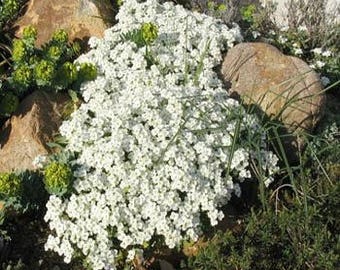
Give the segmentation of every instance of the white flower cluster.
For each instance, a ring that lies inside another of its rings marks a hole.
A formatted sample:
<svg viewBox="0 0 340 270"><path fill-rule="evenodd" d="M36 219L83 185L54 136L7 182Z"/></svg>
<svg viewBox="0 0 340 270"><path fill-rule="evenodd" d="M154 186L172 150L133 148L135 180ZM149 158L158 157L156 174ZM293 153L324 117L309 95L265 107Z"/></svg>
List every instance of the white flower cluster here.
<svg viewBox="0 0 340 270"><path fill-rule="evenodd" d="M33 167L37 169L42 169L46 164L48 161L48 157L44 155L37 155L34 159L32 163Z"/></svg>
<svg viewBox="0 0 340 270"><path fill-rule="evenodd" d="M77 60L95 63L98 68L98 76L96 80L83 84L81 91L85 101L59 129L68 141L67 150L77 153L74 188L76 192L69 198L63 200L55 196L50 197L45 218L54 234L49 236L46 247L59 253L68 263L76 253L81 252L94 269L116 269L118 250L125 250L130 258L155 236L160 236L171 249L186 239L196 239L201 233L201 215L205 214L213 226L224 217L220 207L226 204L233 193L240 195L240 182L251 177L249 160L259 163L269 176L276 170L276 157L265 149L265 138L261 135L259 148L263 153L258 157L253 150L243 142L250 141L259 135L260 127L256 117L247 114L237 102L227 96L222 84L213 68L222 61L221 52L242 38L237 27L231 29L211 17L186 10L182 7L168 3L161 5L152 0L141 3L131 0L125 0L117 16L119 23L106 31L103 40L91 38L90 43L92 50ZM122 34L149 22L158 26L158 38L148 47L137 47L135 43L122 40ZM149 64L145 56L147 51L155 58L155 63Z"/></svg>

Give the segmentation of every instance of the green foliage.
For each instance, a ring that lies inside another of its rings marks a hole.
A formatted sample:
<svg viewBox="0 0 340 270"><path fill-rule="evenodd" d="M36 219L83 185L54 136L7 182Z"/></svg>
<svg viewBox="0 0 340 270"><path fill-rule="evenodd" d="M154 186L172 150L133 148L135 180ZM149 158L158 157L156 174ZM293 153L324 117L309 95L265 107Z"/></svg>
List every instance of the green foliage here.
<svg viewBox="0 0 340 270"><path fill-rule="evenodd" d="M68 35L66 31L62 29L58 29L60 30L56 30L53 34L52 39L52 43L55 43L63 45L64 44L68 42Z"/></svg>
<svg viewBox="0 0 340 270"><path fill-rule="evenodd" d="M141 34L143 39L146 44L151 44L153 41L157 39L158 35L158 28L155 24L151 23L143 23L141 27Z"/></svg>
<svg viewBox="0 0 340 270"><path fill-rule="evenodd" d="M339 183L336 188L332 189L332 193L328 195L328 198L319 205L312 204L302 208L295 200L289 209L283 209L279 211L272 209L265 211L253 212L246 221L246 226L240 231L221 233L216 234L209 243L207 247L203 248L196 257L190 258L188 263L189 269L214 269L218 270L231 269L259 269L283 269L287 270L308 269L335 269L339 258L338 248L340 243L338 224L332 225L333 215L338 212L336 205L339 205ZM325 213L324 209L330 212Z"/></svg>
<svg viewBox="0 0 340 270"><path fill-rule="evenodd" d="M2 224L9 214L10 215L18 216L28 212L33 213L37 213L43 209L47 201L48 195L44 188L42 177L39 173L29 171L25 171L18 174L12 173L0 173L0 199L4 205L0 212L1 218L0 224Z"/></svg>
<svg viewBox="0 0 340 270"><path fill-rule="evenodd" d="M149 45L157 39L158 35L158 27L154 24L150 22L148 23L143 23L139 29L135 29L121 35L121 39L124 41L129 41L133 42L139 47L141 47Z"/></svg>
<svg viewBox="0 0 340 270"><path fill-rule="evenodd" d="M74 82L78 79L78 75L85 71L80 71L78 72L76 65L70 62L65 62L60 68L58 72L58 76L59 76L58 80L63 83L65 87L66 87ZM90 77L86 77L87 78L91 78L91 80L97 76L93 76L92 78ZM97 72L96 71L95 67L93 67L95 72ZM86 80L85 78L83 79Z"/></svg>
<svg viewBox="0 0 340 270"><path fill-rule="evenodd" d="M26 64L21 64L12 74L12 76L13 84L17 85L19 87L28 88L30 85L33 79L33 71L30 67L30 66Z"/></svg>
<svg viewBox="0 0 340 270"><path fill-rule="evenodd" d="M23 30L23 38L26 40L30 39L35 40L36 40L37 36L37 31L34 27L30 25L30 26L25 27Z"/></svg>
<svg viewBox="0 0 340 270"><path fill-rule="evenodd" d="M89 63L81 63L79 69L79 74L70 75L70 78L76 78L77 76L83 80L86 81L95 79L97 75L97 70L95 66L93 64ZM71 68L70 72L75 73L75 69L73 67L69 67Z"/></svg>
<svg viewBox="0 0 340 270"><path fill-rule="evenodd" d="M46 190L51 194L54 194L60 196L67 194L70 190L72 185L73 179L73 174L71 169L67 164L63 163L55 162L51 162L44 170L44 181Z"/></svg>
<svg viewBox="0 0 340 270"><path fill-rule="evenodd" d="M338 218L340 214L340 166L339 162L340 156L340 121L339 114L324 120L325 124L316 136L308 143L305 152L301 155L299 165L293 166L289 165L281 170L280 178L272 188L271 192L265 192L259 195L262 207L254 205L252 211L240 225L225 232L218 232L209 240L207 245L199 250L197 256L189 258L182 268L187 269L214 269L219 270L240 269L244 270L249 269L259 270L272 269L282 270L327 269L337 269L340 251L340 222Z"/></svg>
<svg viewBox="0 0 340 270"><path fill-rule="evenodd" d="M76 56L80 49L78 44L68 44L68 34L63 30L57 30L53 35L50 41L43 45L41 49L34 46L37 34L37 31L31 26L24 28L23 38L20 40L14 40L13 45L13 53L12 58L14 67L11 79L9 80L11 88L17 95L22 96L33 88L47 90L62 90L71 87L79 87L80 83L86 80L93 80L96 76L96 68L91 64L81 64L79 68L68 61Z"/></svg>
<svg viewBox="0 0 340 270"><path fill-rule="evenodd" d="M131 30L126 33L121 35L121 39L124 41L130 41L135 43L138 47L142 47L145 46L145 43L143 39L142 34L140 29L133 29L135 30Z"/></svg>
<svg viewBox="0 0 340 270"><path fill-rule="evenodd" d="M13 173L1 173L0 176L0 195L2 199L4 199L10 197L15 197L20 195L22 191L22 187L20 178L16 175Z"/></svg>
<svg viewBox="0 0 340 270"><path fill-rule="evenodd" d="M55 66L53 62L52 61L42 60L35 65L34 70L34 75L36 82L37 85L40 86L50 86L54 77L55 73Z"/></svg>
<svg viewBox="0 0 340 270"><path fill-rule="evenodd" d="M61 57L63 52L61 48L60 47L56 45L53 45L49 47L47 51L47 58L52 60L53 61L57 61Z"/></svg>
<svg viewBox="0 0 340 270"><path fill-rule="evenodd" d="M12 114L17 108L19 104L19 100L18 97L11 92L4 92L2 95L0 92L0 116L8 116Z"/></svg>
<svg viewBox="0 0 340 270"><path fill-rule="evenodd" d="M27 47L24 41L23 40L15 39L13 42L12 57L13 61L18 62L24 61L28 54L27 51Z"/></svg>
<svg viewBox="0 0 340 270"><path fill-rule="evenodd" d="M53 35L50 41L45 44L40 48L35 47L35 43L37 36L37 31L33 26L29 26L23 29L23 35L22 39L14 39L12 43L12 67L9 71L3 78L4 79L1 83L2 90L0 93L0 117L7 117L14 112L18 104L18 98L22 98L34 90L61 91L78 90L82 82L95 79L97 75L97 68L91 63L72 64L71 61L80 53L81 49L78 43L68 43L68 34L63 30L57 30Z"/></svg>
<svg viewBox="0 0 340 270"><path fill-rule="evenodd" d="M135 43L139 48L144 47L145 47L145 54L144 56L147 62L147 66L149 67L155 63L157 62L156 56L154 55L150 49L150 45L157 39L158 35L158 27L154 24L150 22L148 23L143 23L139 29L135 29L131 30L126 33L121 35L122 42L123 41L130 41Z"/></svg>
<svg viewBox="0 0 340 270"><path fill-rule="evenodd" d="M4 0L0 1L0 28L2 28L2 27L16 16L20 9L20 6L22 1L16 0Z"/></svg>
<svg viewBox="0 0 340 270"><path fill-rule="evenodd" d="M251 4L246 6L241 7L240 12L243 20L251 24L252 23L254 22L254 15L256 11L256 7L255 4Z"/></svg>

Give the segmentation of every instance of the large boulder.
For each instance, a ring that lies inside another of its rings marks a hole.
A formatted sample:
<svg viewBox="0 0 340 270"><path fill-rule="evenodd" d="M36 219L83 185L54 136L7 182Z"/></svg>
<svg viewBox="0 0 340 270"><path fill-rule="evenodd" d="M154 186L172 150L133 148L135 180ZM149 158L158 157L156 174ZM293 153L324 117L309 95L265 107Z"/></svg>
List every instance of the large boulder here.
<svg viewBox="0 0 340 270"><path fill-rule="evenodd" d="M16 33L17 37L21 37L23 28L29 25L32 25L38 29L37 44L39 46L48 41L51 37L53 32L58 29L63 29L69 33L70 42L76 39L85 40L92 36L102 37L104 30L110 26L108 22L112 22L115 16L110 0L67 0L69 1L59 0L48 1L44 0L31 0L28 2L27 11L19 20L17 24L18 29Z"/></svg>
<svg viewBox="0 0 340 270"><path fill-rule="evenodd" d="M23 100L18 109L6 123L0 132L0 172L20 171L28 169L34 169L32 162L37 155L45 155L51 152L47 143L53 140L54 134L55 136L62 121L62 116L64 108L69 103L69 98L67 94L62 94L48 93L41 91L36 91Z"/></svg>
<svg viewBox="0 0 340 270"><path fill-rule="evenodd" d="M286 137L285 144L292 147L287 152L303 147L303 139L299 134L311 132L320 118L322 113L326 98L322 93L323 89L318 74L311 69L305 62L298 58L284 55L277 48L265 43L241 43L229 50L222 64L222 75L226 83L231 83L230 93L237 93L245 103L255 105L269 117L277 120L283 123L289 134L295 134L291 137Z"/></svg>

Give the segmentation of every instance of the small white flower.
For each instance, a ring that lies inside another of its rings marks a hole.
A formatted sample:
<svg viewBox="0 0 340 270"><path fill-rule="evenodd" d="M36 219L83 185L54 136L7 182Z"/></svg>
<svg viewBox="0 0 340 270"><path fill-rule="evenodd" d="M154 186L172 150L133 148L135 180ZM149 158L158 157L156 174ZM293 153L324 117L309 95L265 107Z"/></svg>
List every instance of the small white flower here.
<svg viewBox="0 0 340 270"><path fill-rule="evenodd" d="M288 41L288 38L284 37L285 36L280 35L278 38L279 43L284 44Z"/></svg>
<svg viewBox="0 0 340 270"><path fill-rule="evenodd" d="M260 32L256 31L252 31L252 35L255 40L256 38L261 36Z"/></svg>
<svg viewBox="0 0 340 270"><path fill-rule="evenodd" d="M325 66L325 63L319 60L318 59L315 63L315 64L317 68L321 68Z"/></svg>
<svg viewBox="0 0 340 270"><path fill-rule="evenodd" d="M322 48L315 48L310 51L317 55L321 55L322 53Z"/></svg>
<svg viewBox="0 0 340 270"><path fill-rule="evenodd" d="M48 160L47 156L43 155L39 155L35 157L32 163L33 166L37 169L41 169L47 164Z"/></svg>
<svg viewBox="0 0 340 270"><path fill-rule="evenodd" d="M282 30L280 31L287 32L289 30L289 26L283 26L283 28L282 26L280 30Z"/></svg>
<svg viewBox="0 0 340 270"><path fill-rule="evenodd" d="M324 76L322 76L321 79L322 85L325 86L329 85L330 83L330 81L328 77Z"/></svg>
<svg viewBox="0 0 340 270"><path fill-rule="evenodd" d="M302 55L303 53L302 49L298 48L294 48L294 54L297 55Z"/></svg>
<svg viewBox="0 0 340 270"><path fill-rule="evenodd" d="M308 31L308 30L306 26L299 26L298 29L298 31L304 31L304 32Z"/></svg>
<svg viewBox="0 0 340 270"><path fill-rule="evenodd" d="M269 186L273 181L274 179L271 177L267 177L269 178L265 179L264 183L265 187L269 187Z"/></svg>
<svg viewBox="0 0 340 270"><path fill-rule="evenodd" d="M300 48L300 45L299 44L295 42L296 43L294 43L291 45L295 48Z"/></svg>
<svg viewBox="0 0 340 270"><path fill-rule="evenodd" d="M322 56L327 57L328 57L332 56L332 52L328 50L322 52Z"/></svg>

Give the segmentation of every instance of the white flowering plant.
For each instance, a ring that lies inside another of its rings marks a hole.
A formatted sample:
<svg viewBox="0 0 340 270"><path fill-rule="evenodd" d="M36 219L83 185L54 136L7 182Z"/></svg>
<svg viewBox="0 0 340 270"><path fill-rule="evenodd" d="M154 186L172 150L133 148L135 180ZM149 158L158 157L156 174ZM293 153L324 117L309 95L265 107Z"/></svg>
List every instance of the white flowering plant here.
<svg viewBox="0 0 340 270"><path fill-rule="evenodd" d="M81 92L84 102L60 128L61 135L65 137L68 143L65 150L75 153L75 158L70 161L74 170L73 193L67 197L50 196L45 217L52 232L44 248L55 251L64 257L65 263L80 254L92 269L116 269L121 257L130 260L145 247L152 248L159 240L170 248L178 247L186 240L196 240L203 233L202 220L204 215L213 227L224 217L221 207L227 204L233 194L241 196L240 183L252 177L252 165L259 166L266 177L263 181L266 185L270 185L277 167L277 157L267 149L266 138L255 115L248 114L238 102L230 98L215 70L222 60L222 53L242 39L237 24L230 29L220 21L206 15L188 11L181 6L170 3L160 4L154 0L139 3L135 0L125 0L117 16L118 23L106 31L103 39L91 38L89 42L91 50L77 59L77 63L90 62L97 67L98 75L96 79L82 84Z"/></svg>

